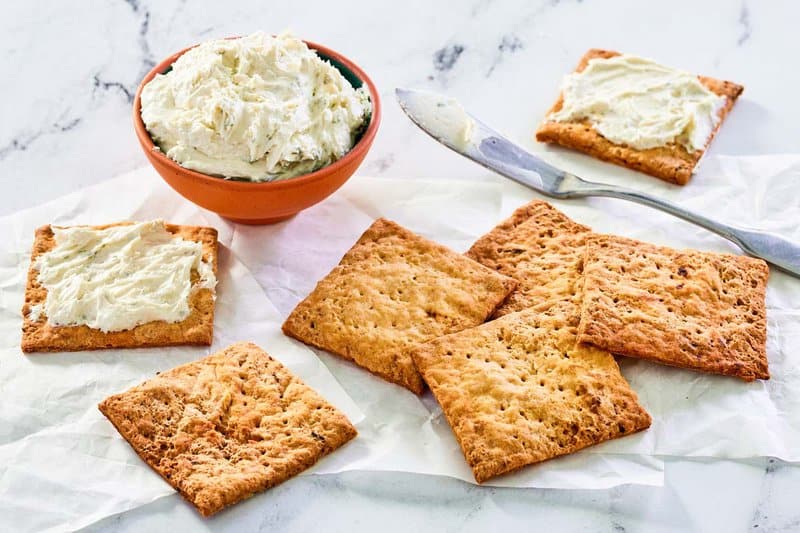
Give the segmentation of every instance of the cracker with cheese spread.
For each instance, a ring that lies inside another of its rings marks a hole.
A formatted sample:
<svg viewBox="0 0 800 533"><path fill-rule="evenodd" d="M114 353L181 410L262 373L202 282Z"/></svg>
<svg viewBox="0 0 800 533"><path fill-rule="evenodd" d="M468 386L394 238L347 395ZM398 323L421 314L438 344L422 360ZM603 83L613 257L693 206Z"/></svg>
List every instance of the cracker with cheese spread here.
<svg viewBox="0 0 800 533"><path fill-rule="evenodd" d="M155 221L144 223L120 223L101 226L75 226L64 228L47 225L36 230L22 311L23 323L21 347L24 352L48 352L181 345L208 345L212 343L217 265L217 232L213 228L176 225Z"/></svg>
<svg viewBox="0 0 800 533"><path fill-rule="evenodd" d="M604 136L590 118L578 114L565 120L558 118L565 105L565 93L564 89L536 133L536 139L541 142L553 143L577 150L602 160L649 174L675 184L684 185L688 182L696 166L727 115L744 88L735 83L702 76L696 76L702 86L694 85L701 90L706 89L720 98L709 116L709 120L699 120L688 112L685 117L679 113L665 119L690 142L680 142L677 138L667 142L645 138L641 138L643 129L653 124L646 116L631 117L617 116L616 124L621 135L627 142L612 139L610 134ZM655 71L651 80L646 80L640 88L630 87L625 97L631 99L631 105L622 107L629 110L647 99L642 94L644 90L656 88L679 104L686 91L678 87L673 87L668 77L672 72L677 76L685 73L647 62ZM613 51L593 49L584 54L574 73L583 73L593 60L605 60L618 57L628 57ZM602 72L595 77L602 83L619 83L619 78ZM598 94L597 87L591 90L584 86L575 92L591 97ZM609 104L595 105L594 110L608 110ZM683 109L690 110L698 108L694 102L689 102ZM690 131L702 127L702 133L699 137ZM588 109L587 101L578 103ZM665 106L655 105L657 111ZM640 58L634 58L639 61L648 62ZM589 83L585 79L579 83Z"/></svg>

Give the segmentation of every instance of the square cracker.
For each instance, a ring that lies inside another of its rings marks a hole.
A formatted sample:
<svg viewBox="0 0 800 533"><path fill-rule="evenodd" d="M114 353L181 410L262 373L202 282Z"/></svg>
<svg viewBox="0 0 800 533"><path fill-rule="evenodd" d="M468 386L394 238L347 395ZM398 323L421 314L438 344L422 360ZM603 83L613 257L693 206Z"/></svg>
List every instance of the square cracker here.
<svg viewBox="0 0 800 533"><path fill-rule="evenodd" d="M356 430L345 416L254 343L237 343L200 360L171 369L123 393L108 397L98 407L143 460L198 509L203 516L207 516L293 477L356 436Z"/></svg>
<svg viewBox="0 0 800 533"><path fill-rule="evenodd" d="M466 255L490 268L518 280L518 285L504 303L495 311L494 316L500 316L527 308L543 305L547 306L552 301L573 299L579 306L579 295L582 279L580 270L586 237L591 234L591 229L575 222L545 201L535 200L515 210L512 215L474 243Z"/></svg>
<svg viewBox="0 0 800 533"><path fill-rule="evenodd" d="M124 331L105 332L85 326L54 326L48 323L44 311L38 321L31 320L30 313L33 305L44 305L48 291L37 281L38 273L35 264L37 257L55 248L56 244L51 225L46 225L36 230L27 279L24 304L22 309L23 327L21 346L23 352L48 352L89 350L113 348L130 348L177 345L210 345L212 341L215 300L214 291L205 288L191 292L189 304L191 313L184 321L173 323L159 321L149 322ZM167 230L177 237L201 243L203 248L203 259L212 263L215 276L217 272L217 231L213 228L165 224ZM91 227L98 230L130 223L117 223Z"/></svg>
<svg viewBox="0 0 800 533"><path fill-rule="evenodd" d="M626 435L649 427L651 419L621 374L615 360L609 353L590 346L576 343L577 316L571 302L561 301L544 311L530 309L510 314L477 327L436 339L417 348L413 355L418 367L439 402L478 483L521 467L573 452L594 444Z"/></svg>
<svg viewBox="0 0 800 533"><path fill-rule="evenodd" d="M765 293L769 270L765 261L743 256L686 250L677 250L610 235L593 235L587 241L584 269L585 280L578 339L617 354L646 359L669 365L737 377L747 381L769 378L766 350L766 324Z"/></svg>
<svg viewBox="0 0 800 533"><path fill-rule="evenodd" d="M667 146L641 150L613 143L598 133L588 121L554 122L546 117L536 133L536 139L541 142L554 143L583 152L596 158L648 174L684 186L689 180L696 166L738 97L744 90L743 86L730 82L702 76L698 76L699 81L713 92L726 98L726 102L719 111L719 121L709 137L703 150L690 152L683 146L673 143ZM596 58L608 58L620 55L618 52L595 49L591 49L582 58L575 71L580 72L587 66L589 61ZM558 111L563 107L563 94L558 99L548 114Z"/></svg>
<svg viewBox="0 0 800 533"><path fill-rule="evenodd" d="M515 285L515 281L443 246L421 237L389 220L378 218L344 256L341 261L292 312L283 325L283 331L292 337L350 360L383 378L419 394L424 391L424 384L410 356L410 349L417 344L482 323L502 302Z"/></svg>

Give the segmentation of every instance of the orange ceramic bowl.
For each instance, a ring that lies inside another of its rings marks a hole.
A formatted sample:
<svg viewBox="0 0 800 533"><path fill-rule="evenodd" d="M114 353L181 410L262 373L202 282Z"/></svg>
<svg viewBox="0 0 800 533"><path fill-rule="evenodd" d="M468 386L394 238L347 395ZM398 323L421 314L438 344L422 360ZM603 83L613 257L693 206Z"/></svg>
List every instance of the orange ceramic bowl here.
<svg viewBox="0 0 800 533"><path fill-rule="evenodd" d="M309 41L304 42L324 59L328 60L355 86L366 85L370 94L372 106L372 114L369 124L356 144L346 155L337 161L312 173L279 181L258 183L225 179L208 175L185 168L169 158L156 147L142 121L140 96L143 88L156 74L164 72L190 47L174 54L156 65L143 79L136 93L133 105L133 118L136 135L148 159L155 169L172 188L192 202L233 221L246 224L268 224L287 219L299 212L321 201L333 193L351 177L364 159L374 140L381 118L381 105L376 87L364 71L347 58L332 50Z"/></svg>

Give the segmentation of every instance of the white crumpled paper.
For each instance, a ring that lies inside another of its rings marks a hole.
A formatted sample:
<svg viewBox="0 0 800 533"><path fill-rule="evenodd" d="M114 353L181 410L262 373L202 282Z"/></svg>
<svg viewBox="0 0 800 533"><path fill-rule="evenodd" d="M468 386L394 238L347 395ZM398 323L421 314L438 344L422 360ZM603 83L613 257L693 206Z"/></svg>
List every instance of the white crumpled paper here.
<svg viewBox="0 0 800 533"><path fill-rule="evenodd" d="M608 454L697 456L735 458L773 456L788 461L800 461L800 280L772 269L768 289L768 352L771 380L746 383L735 378L707 375L622 357L621 368L654 420L650 430L587 449L573 457L527 469L518 477L501 478L498 483L530 483L536 486L566 486L563 479L551 484L549 476L573 459L584 469L593 453L616 459L620 458ZM285 314L314 287L317 280L329 271L375 217L385 216L461 252L519 206L539 195L519 185L488 173L484 182L458 182L354 178L329 200L285 223L268 227L235 226L215 217L224 239L251 270L276 306ZM565 151L555 150L544 155L556 165L586 178L644 190L720 220L776 232L800 242L800 155L707 158L689 185L681 187ZM387 434L404 436L394 441L394 455L372 459L372 466L453 475L471 481L438 407L429 395L421 402L401 389L389 387L329 355L320 355L367 415L361 443L391 441ZM613 233L670 246L741 254L735 245L703 229L647 207L619 200L597 198L551 202L570 216L600 232ZM591 479L582 479L572 486L596 487L614 484L614 477L604 481L589 469ZM406 441L418 440L420 425L426 438L423 450L439 460L429 462L419 447L408 446Z"/></svg>
<svg viewBox="0 0 800 533"><path fill-rule="evenodd" d="M252 340L270 352L341 409L358 425L359 437L318 464L310 473L331 473L354 469L400 471L451 476L475 483L455 440L431 395L421 399L331 355L321 355L351 395L346 394L317 357L303 345L282 335L279 326L291 307L332 267L374 217L387 215L461 250L500 216L503 187L490 183L387 181L358 178L327 201L285 223L267 227L235 226L193 206L168 188L151 168L144 168L36 208L0 219L0 233L6 237L0 256L0 515L5 528L13 531L72 530L174 493L166 483L146 466L97 410L96 403L164 370L196 359L238 340ZM24 286L34 229L42 224L99 224L126 219L143 220L161 217L175 223L210 225L219 228L221 241L219 285L213 346L23 355L19 347ZM574 488L604 488L626 483L658 485L663 482L663 462L648 455L621 455L583 452L520 471L489 484L508 486ZM243 253L258 275L258 282L225 246L232 244ZM280 303L277 311L270 300Z"/></svg>

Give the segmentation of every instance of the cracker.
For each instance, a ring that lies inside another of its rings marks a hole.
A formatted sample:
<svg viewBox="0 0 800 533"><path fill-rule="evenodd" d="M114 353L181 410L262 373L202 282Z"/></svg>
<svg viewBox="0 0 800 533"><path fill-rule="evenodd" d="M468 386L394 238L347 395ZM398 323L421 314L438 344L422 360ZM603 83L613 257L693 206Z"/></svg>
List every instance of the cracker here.
<svg viewBox="0 0 800 533"><path fill-rule="evenodd" d="M408 351L418 343L480 324L498 307L517 282L443 246L423 238L389 220L378 218L345 255L341 261L292 312L283 325L283 331L294 338L352 361L381 377L419 394L424 391L424 385Z"/></svg>
<svg viewBox="0 0 800 533"><path fill-rule="evenodd" d="M212 341L215 300L214 290L205 288L193 291L189 299L190 314L185 320L174 323L159 321L145 323L125 331L105 332L85 326L53 326L45 318L35 321L29 316L34 305L44 305L48 291L37 281L38 273L34 265L38 256L52 250L56 244L51 225L46 225L36 230L22 311L23 323L21 347L23 352L50 352L91 350L113 348L130 348L177 345L210 345ZM166 229L177 237L202 243L204 260L212 262L215 276L217 272L217 231L213 228L166 224ZM127 223L119 223L92 227L98 230Z"/></svg>
<svg viewBox="0 0 800 533"><path fill-rule="evenodd" d="M615 360L609 353L587 345L576 344L577 319L571 302L561 301L544 311L530 309L510 314L477 327L436 339L417 348L413 358L440 405L479 483L521 467L577 451L588 446L629 434L649 427L651 419L621 374Z"/></svg>
<svg viewBox="0 0 800 533"><path fill-rule="evenodd" d="M730 82L702 76L698 76L699 81L717 95L726 96L726 102L719 112L720 120L707 141L704 149L691 152L681 145L674 143L667 146L641 150L613 143L602 136L586 121L555 122L545 118L536 133L536 139L541 142L554 143L583 152L596 158L635 170L640 171L673 183L684 185L688 182L697 164L739 96L744 90L743 86ZM582 71L591 59L618 56L619 52L592 49L585 54L576 68L576 72ZM564 100L561 94L547 115L561 109Z"/></svg>
<svg viewBox="0 0 800 533"><path fill-rule="evenodd" d="M495 311L494 316L500 316L534 306L547 305L552 301L575 299L578 306L581 278L580 267L585 239L591 232L590 228L575 222L546 202L535 200L515 210L512 215L474 243L466 255L490 268L518 280L518 285L504 303Z"/></svg>
<svg viewBox="0 0 800 533"><path fill-rule="evenodd" d="M293 477L356 436L356 430L346 417L277 361L253 343L238 343L200 360L174 368L122 393L109 397L99 404L99 408L142 459L190 502L203 516L207 516Z"/></svg>
<svg viewBox="0 0 800 533"><path fill-rule="evenodd" d="M666 248L616 236L596 235L587 240L584 268L585 280L578 339L617 354L646 359L673 366L737 377L747 381L769 378L766 344L765 292L769 271L765 261L743 256Z"/></svg>

